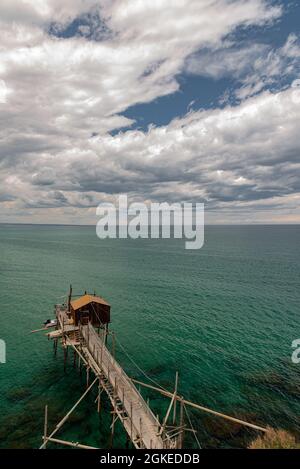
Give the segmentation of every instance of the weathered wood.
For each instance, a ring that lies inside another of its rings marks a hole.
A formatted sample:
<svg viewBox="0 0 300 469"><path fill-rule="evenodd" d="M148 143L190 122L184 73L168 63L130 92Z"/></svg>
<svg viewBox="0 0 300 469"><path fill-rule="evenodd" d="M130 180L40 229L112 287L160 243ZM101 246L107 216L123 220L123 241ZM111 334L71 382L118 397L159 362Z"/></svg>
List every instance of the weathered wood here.
<svg viewBox="0 0 300 469"><path fill-rule="evenodd" d="M80 449L84 449L88 450L93 449L101 449L99 448L81 444L77 442L71 442L59 439L53 438L48 437L47 440L48 441L59 444Z"/></svg>
<svg viewBox="0 0 300 469"><path fill-rule="evenodd" d="M48 440L54 436L57 432L63 425L68 419L69 417L72 413L85 397L92 388L96 382L97 382L98 378L96 378L89 387L83 394L80 398L70 410L56 426L55 428L43 444L41 445L40 449L43 449L45 446Z"/></svg>
<svg viewBox="0 0 300 469"><path fill-rule="evenodd" d="M178 384L178 380L179 376L178 371L176 371L175 384L175 392L174 390L175 397L173 411L173 424L175 424L176 420L177 401L177 396Z"/></svg>
<svg viewBox="0 0 300 469"><path fill-rule="evenodd" d="M178 371L176 375L174 392L170 392L161 388L150 385L134 379L130 379L115 359L115 333L109 333L107 324L100 336L90 323L83 325L79 323L77 328L69 319L65 309L57 307L57 330L47 335L57 341L61 336L64 349L64 357L65 367L68 347L72 347L79 358L78 363L86 365L87 383L87 390L76 404L59 423L51 434L47 438L47 432L44 428L44 442L42 446L53 439L54 434L58 431L95 382L98 381L97 410L99 414L101 407L101 393L105 391L112 405L112 419L110 441L111 448L113 443L116 421L119 418L135 448L182 448L183 444L184 431L188 431L184 425L184 406L188 405L197 409L239 424L262 431L267 431L267 429L196 404L186 400L178 395ZM153 414L149 406L150 401L146 402L135 385L143 386L156 391L171 399L165 418L161 425L158 417ZM112 335L112 354L106 346L108 334ZM95 380L89 387L89 374L91 370L95 376ZM178 400L180 407L179 426L176 426L177 416L177 406ZM67 445L76 447L87 446L72 442L66 442ZM173 408L172 427L167 425ZM76 363L74 354L74 363Z"/></svg>
<svg viewBox="0 0 300 469"><path fill-rule="evenodd" d="M244 426L265 432L268 432L268 429L236 418L213 410L199 405L181 398L177 395L176 400L181 400L184 404L214 415ZM160 388L149 385L134 379L132 381L143 386L156 391L167 397L171 397L172 399L173 394Z"/></svg>
<svg viewBox="0 0 300 469"><path fill-rule="evenodd" d="M180 433L178 443L178 447L179 449L183 448L184 436L184 404L181 398L180 403L180 426L182 429Z"/></svg>
<svg viewBox="0 0 300 469"><path fill-rule="evenodd" d="M46 449L47 437L48 418L48 407L46 404L45 408L44 423L44 438L45 444L44 449Z"/></svg>
<svg viewBox="0 0 300 469"><path fill-rule="evenodd" d="M90 365L96 375L105 377L107 384L102 381L102 384L110 399L113 407L122 422L124 427L134 444L136 448L150 448L151 439L153 448L163 448L164 446L161 436L157 434L158 421L138 391L124 371L110 353L101 339L90 324L86 326L82 326L82 333L87 345L82 347L82 351ZM140 418L142 422L142 438L140 438ZM120 406L118 411L116 401L120 402ZM98 351L100 351L100 361L99 356ZM86 341L89 336L89 342ZM101 358L101 350L102 352L102 361Z"/></svg>

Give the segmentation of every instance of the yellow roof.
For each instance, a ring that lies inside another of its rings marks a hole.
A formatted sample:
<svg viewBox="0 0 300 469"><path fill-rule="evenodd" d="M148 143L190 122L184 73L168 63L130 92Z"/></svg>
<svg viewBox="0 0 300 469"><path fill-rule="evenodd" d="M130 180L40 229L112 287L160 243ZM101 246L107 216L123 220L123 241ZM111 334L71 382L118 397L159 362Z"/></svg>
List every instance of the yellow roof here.
<svg viewBox="0 0 300 469"><path fill-rule="evenodd" d="M72 306L73 310L77 310L84 306L85 306L91 303L96 303L104 305L110 306L104 299L98 296L96 296L87 294L75 300L71 301L71 308Z"/></svg>

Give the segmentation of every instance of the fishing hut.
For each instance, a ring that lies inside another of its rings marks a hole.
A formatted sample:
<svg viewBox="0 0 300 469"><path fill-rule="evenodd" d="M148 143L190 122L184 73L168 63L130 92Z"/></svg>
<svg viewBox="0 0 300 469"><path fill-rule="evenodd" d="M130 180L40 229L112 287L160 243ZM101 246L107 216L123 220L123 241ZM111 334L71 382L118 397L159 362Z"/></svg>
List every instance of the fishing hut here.
<svg viewBox="0 0 300 469"><path fill-rule="evenodd" d="M77 407L91 390L95 387L97 396L95 402L98 414L100 413L103 399L102 394L105 393L111 405L112 422L110 427L111 431L109 447L113 447L114 435L116 422L120 421L127 435L127 443L131 442L135 449L172 449L183 448L184 436L187 432L192 432L199 447L201 447L187 410L188 406L241 425L260 431L265 432L266 428L253 424L199 405L184 399L178 392L178 373L176 372L174 389L170 391L159 385L143 371L144 376L156 385L142 382L128 376L115 357L116 343L129 356L123 346L116 338L115 333L108 330L111 308L108 302L100 296L86 292L82 295L73 295L72 287L65 303L55 305L55 313L56 319L50 322L46 328L55 328L52 332L47 332L48 339L52 339L54 344L54 354L56 355L59 342L64 350L64 366L65 370L68 360L68 350L73 351L73 366L82 371L84 367L86 371L86 390L80 398L57 424L52 431L48 432L48 406L45 406L45 413L43 442L40 448L44 449L50 443L56 443L62 445L84 449L97 449L78 442L72 442L57 438L57 433ZM161 417L152 411L148 399L146 403L141 392L141 386L159 393L169 400L166 414ZM111 348L107 344L107 337L111 336ZM130 357L132 362L142 371L139 365Z"/></svg>
<svg viewBox="0 0 300 469"><path fill-rule="evenodd" d="M83 325L90 323L95 327L100 327L104 325L108 325L110 322L110 306L102 297L88 294L84 294L84 295L76 299L69 301L69 315L72 320L74 325L78 326L79 323Z"/></svg>

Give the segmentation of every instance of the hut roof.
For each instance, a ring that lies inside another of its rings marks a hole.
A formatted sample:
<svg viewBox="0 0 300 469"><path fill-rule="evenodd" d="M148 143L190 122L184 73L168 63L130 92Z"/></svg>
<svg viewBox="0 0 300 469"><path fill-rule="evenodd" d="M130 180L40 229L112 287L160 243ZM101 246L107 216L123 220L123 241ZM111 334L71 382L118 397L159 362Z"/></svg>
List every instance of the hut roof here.
<svg viewBox="0 0 300 469"><path fill-rule="evenodd" d="M110 306L104 299L98 296L96 296L87 294L75 300L71 301L71 307L72 307L74 311L79 309L91 303L96 303L108 306Z"/></svg>

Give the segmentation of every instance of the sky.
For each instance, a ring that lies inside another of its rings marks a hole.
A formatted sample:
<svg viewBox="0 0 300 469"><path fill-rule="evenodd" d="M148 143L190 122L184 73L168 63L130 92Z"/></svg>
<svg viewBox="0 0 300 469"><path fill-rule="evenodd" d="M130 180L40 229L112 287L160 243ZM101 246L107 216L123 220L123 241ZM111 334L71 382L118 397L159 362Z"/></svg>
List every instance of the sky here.
<svg viewBox="0 0 300 469"><path fill-rule="evenodd" d="M96 208L99 203L116 201L119 194L127 194L131 202L183 202L204 203L206 224L300 223L300 2L294 0L0 0L0 223L38 223L93 224L97 223Z"/></svg>

